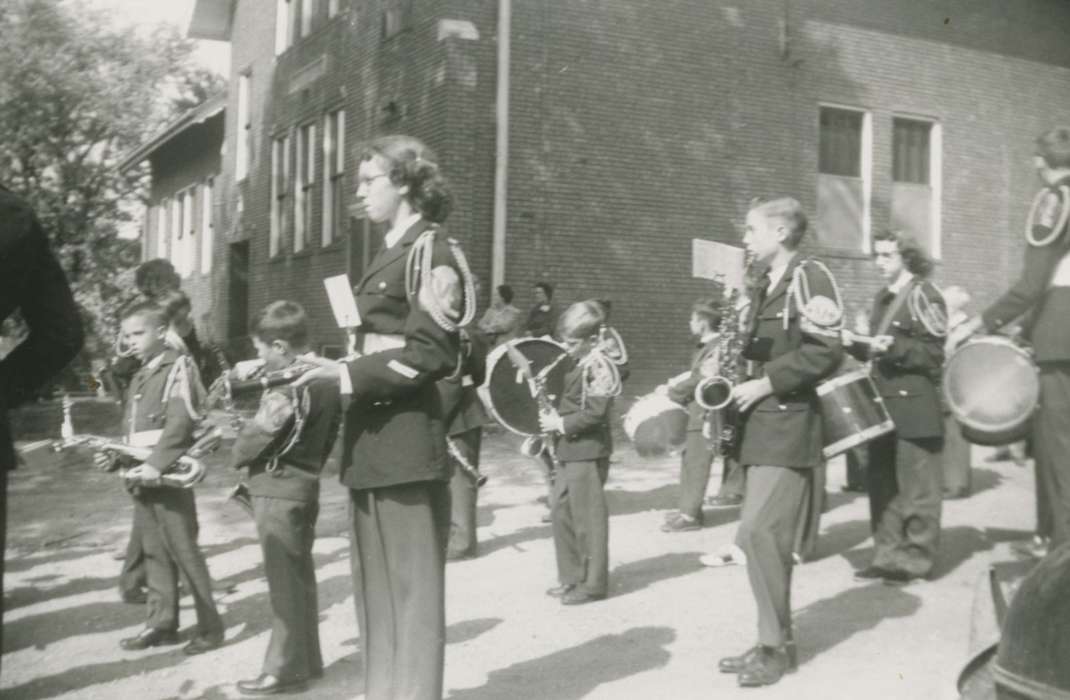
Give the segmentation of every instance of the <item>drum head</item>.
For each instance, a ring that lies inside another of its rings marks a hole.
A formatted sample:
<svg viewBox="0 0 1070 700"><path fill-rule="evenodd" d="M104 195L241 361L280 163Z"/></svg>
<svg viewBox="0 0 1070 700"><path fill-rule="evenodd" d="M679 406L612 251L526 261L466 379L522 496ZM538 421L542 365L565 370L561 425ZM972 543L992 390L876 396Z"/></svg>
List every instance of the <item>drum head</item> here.
<svg viewBox="0 0 1070 700"><path fill-rule="evenodd" d="M1039 381L1036 368L1027 352L1007 339L998 337L983 337L962 346L951 355L945 366L943 388L950 409L959 422L974 433L974 442L982 442L977 435L994 434L994 439L1005 440L1007 435L1017 435L1020 428L1030 417L1037 406L1039 395Z"/></svg>
<svg viewBox="0 0 1070 700"><path fill-rule="evenodd" d="M682 406L659 394L650 394L640 398L630 407L623 420L625 433L632 442L639 456L646 458L660 457L678 449L685 443L689 418L687 410Z"/></svg>
<svg viewBox="0 0 1070 700"><path fill-rule="evenodd" d="M537 401L532 395L527 381L509 357L504 344L495 348L488 357L488 367L485 383L481 390L490 413L502 425L511 431L523 435L541 434ZM561 360L566 353L565 348L556 342L542 338L525 338L510 342L530 361L532 372L537 376L549 366L554 365L545 376L545 386L553 404L557 407L563 389L568 363Z"/></svg>

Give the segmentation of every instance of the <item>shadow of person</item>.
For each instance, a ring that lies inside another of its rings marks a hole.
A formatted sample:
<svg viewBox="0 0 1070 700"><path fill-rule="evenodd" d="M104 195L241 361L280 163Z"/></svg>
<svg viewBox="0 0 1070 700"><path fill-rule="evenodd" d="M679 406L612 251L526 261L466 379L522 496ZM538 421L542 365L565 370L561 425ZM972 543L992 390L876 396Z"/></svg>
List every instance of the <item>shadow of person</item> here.
<svg viewBox="0 0 1070 700"><path fill-rule="evenodd" d="M829 598L822 599L796 611L794 615L794 625L799 646L799 663L805 663L816 656L848 640L854 635L872 628L885 619L913 615L922 605L918 597L900 588L876 584L871 584L847 589Z"/></svg>
<svg viewBox="0 0 1070 700"><path fill-rule="evenodd" d="M478 549L479 557L482 558L498 550L510 547L515 547L523 543L533 540L552 537L552 530L550 524L545 525L525 527L510 533L494 537L479 542Z"/></svg>
<svg viewBox="0 0 1070 700"><path fill-rule="evenodd" d="M509 697L536 698L543 700L579 700L601 685L666 665L672 656L665 647L676 639L676 632L670 627L636 627L619 634L604 635L570 648L560 650L542 657L520 662L490 672L487 683L476 688L453 691L447 697L451 700L498 700Z"/></svg>
<svg viewBox="0 0 1070 700"><path fill-rule="evenodd" d="M465 620L449 625L446 630L446 644L455 644L467 642L485 633L498 626L503 620L500 618L474 618L476 619Z"/></svg>
<svg viewBox="0 0 1070 700"><path fill-rule="evenodd" d="M815 556L808 561L812 562L819 561L825 558L842 554L855 565L854 556L852 550L871 536L869 520L865 520L855 520L833 524L821 532L819 536Z"/></svg>
<svg viewBox="0 0 1070 700"><path fill-rule="evenodd" d="M606 495L607 503L611 516L627 515L650 510L668 510L677 508L677 501L678 485L674 483L643 491L630 491L615 489L606 489Z"/></svg>
<svg viewBox="0 0 1070 700"><path fill-rule="evenodd" d="M699 557L702 552L674 552L623 564L611 570L610 575L613 582L610 594L615 597L628 594L642 589L656 582L689 574L703 569Z"/></svg>

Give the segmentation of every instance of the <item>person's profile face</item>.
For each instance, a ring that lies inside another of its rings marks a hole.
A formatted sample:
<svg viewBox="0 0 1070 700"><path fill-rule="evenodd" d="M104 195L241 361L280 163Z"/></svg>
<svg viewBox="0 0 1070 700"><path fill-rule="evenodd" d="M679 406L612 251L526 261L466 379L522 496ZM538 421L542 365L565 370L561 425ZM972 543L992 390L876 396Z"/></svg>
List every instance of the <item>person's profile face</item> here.
<svg viewBox="0 0 1070 700"><path fill-rule="evenodd" d="M362 161L358 167L356 197L359 209L373 222L380 223L392 220L395 215L408 188L396 186L389 177L389 162L377 155Z"/></svg>
<svg viewBox="0 0 1070 700"><path fill-rule="evenodd" d="M748 251L755 256L758 261L765 261L772 257L778 250L782 239L786 236L786 230L781 221L772 219L757 209L752 209L747 213L743 242Z"/></svg>
<svg viewBox="0 0 1070 700"><path fill-rule="evenodd" d="M692 313L689 320L689 330L693 336L701 337L706 332L708 325L702 317L695 313Z"/></svg>
<svg viewBox="0 0 1070 700"><path fill-rule="evenodd" d="M142 360L146 360L163 348L166 327L156 325L150 317L138 314L122 320L120 328L123 342L136 355Z"/></svg>
<svg viewBox="0 0 1070 700"><path fill-rule="evenodd" d="M896 241L875 241L873 247L873 256L875 264L884 280L894 280L899 276L904 267L904 263Z"/></svg>
<svg viewBox="0 0 1070 700"><path fill-rule="evenodd" d="M267 371L273 371L285 368L290 364L290 358L287 344L281 340L276 340L266 344L262 339L254 335L251 339L256 350L259 358L264 361L264 366Z"/></svg>
<svg viewBox="0 0 1070 700"><path fill-rule="evenodd" d="M534 289L534 297L536 304L541 305L546 304L549 300L544 289L541 287L536 286Z"/></svg>

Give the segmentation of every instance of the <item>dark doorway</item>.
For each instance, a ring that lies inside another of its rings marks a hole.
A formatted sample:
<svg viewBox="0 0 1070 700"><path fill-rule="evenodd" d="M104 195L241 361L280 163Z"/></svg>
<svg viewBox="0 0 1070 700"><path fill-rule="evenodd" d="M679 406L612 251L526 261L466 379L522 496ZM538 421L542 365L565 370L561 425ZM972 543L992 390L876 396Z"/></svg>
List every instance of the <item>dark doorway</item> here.
<svg viewBox="0 0 1070 700"><path fill-rule="evenodd" d="M249 308L249 275L250 257L248 240L230 244L228 259L228 277L229 281L227 319L228 338L231 345L239 343L245 339L248 334Z"/></svg>

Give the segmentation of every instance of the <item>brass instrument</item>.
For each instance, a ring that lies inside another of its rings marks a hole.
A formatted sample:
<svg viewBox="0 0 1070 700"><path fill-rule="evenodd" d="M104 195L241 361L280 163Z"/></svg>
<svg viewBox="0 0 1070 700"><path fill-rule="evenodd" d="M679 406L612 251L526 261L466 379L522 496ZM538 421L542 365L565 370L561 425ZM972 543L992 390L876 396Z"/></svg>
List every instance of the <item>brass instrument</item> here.
<svg viewBox="0 0 1070 700"><path fill-rule="evenodd" d="M554 411L555 408L546 390L545 383L545 378L554 367L568 355L563 353L557 360L543 368L537 375L532 372L531 364L527 357L512 345L507 343L506 351L511 361L527 381L531 392L536 401L540 412ZM549 457L554 467L557 465L556 448L552 436L545 434L529 435L523 442L520 449L525 456L532 457L539 457L545 452Z"/></svg>
<svg viewBox="0 0 1070 700"><path fill-rule="evenodd" d="M262 360L252 360L239 363L233 368L225 372L215 381L210 389L205 404L210 407L221 402L225 409L231 410L235 399L257 391L264 391L271 388L291 384L308 372L317 369L320 365L298 361L280 370L266 371Z"/></svg>
<svg viewBox="0 0 1070 700"><path fill-rule="evenodd" d="M193 446L172 465L165 469L158 482L147 483L128 477L130 469L116 465L107 471L118 470L120 476L131 486L138 485L177 488L191 488L205 477L206 470L202 458L219 447L223 436L218 428L213 427L197 440ZM77 434L52 442L51 449L56 453L72 448L82 446L139 462L144 462L152 453L152 448L130 445L108 437L90 434Z"/></svg>

